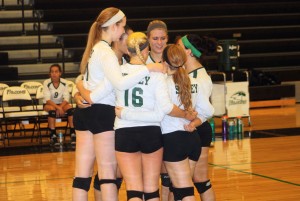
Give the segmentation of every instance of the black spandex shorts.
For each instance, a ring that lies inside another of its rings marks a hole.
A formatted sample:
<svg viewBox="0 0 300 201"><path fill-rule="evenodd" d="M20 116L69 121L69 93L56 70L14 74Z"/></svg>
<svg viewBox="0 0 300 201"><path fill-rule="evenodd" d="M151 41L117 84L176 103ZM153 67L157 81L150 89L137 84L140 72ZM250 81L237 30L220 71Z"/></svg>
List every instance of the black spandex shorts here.
<svg viewBox="0 0 300 201"><path fill-rule="evenodd" d="M152 153L158 150L163 146L162 143L162 135L161 130L159 126L142 126L140 127L131 127L116 129L115 134L115 150L121 152L133 153L136 152L140 151L143 153Z"/></svg>
<svg viewBox="0 0 300 201"><path fill-rule="evenodd" d="M75 130L84 131L88 130L95 134L101 133L107 131L113 131L114 122L115 118L115 113L114 106L107 105L103 104L92 104L91 107L80 109L82 108L76 108L74 112L73 118L74 126Z"/></svg>
<svg viewBox="0 0 300 201"><path fill-rule="evenodd" d="M192 133L184 131L176 131L171 133L165 134L163 134L164 152L163 156L163 160L169 162L176 162L181 161L187 158L194 161L198 161L201 151L201 141L199 135L195 132Z"/></svg>
<svg viewBox="0 0 300 201"><path fill-rule="evenodd" d="M208 121L205 121L203 124L198 127L197 126L197 131L200 137L201 141L201 147L210 147L210 146L212 139L212 129Z"/></svg>

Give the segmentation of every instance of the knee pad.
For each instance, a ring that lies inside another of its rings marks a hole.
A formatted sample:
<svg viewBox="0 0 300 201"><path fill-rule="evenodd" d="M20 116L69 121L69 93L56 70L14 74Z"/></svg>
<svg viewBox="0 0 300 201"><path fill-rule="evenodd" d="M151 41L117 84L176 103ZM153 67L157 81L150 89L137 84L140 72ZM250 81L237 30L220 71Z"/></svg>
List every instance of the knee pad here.
<svg viewBox="0 0 300 201"><path fill-rule="evenodd" d="M99 192L100 190L100 181L98 177L98 173L97 173L94 178L94 189L98 190Z"/></svg>
<svg viewBox="0 0 300 201"><path fill-rule="evenodd" d="M100 186L103 184L113 184L117 185L116 179L100 179L99 182Z"/></svg>
<svg viewBox="0 0 300 201"><path fill-rule="evenodd" d="M159 190L156 191L151 193L145 193L144 191L144 199L147 200L155 198L159 198L160 197L159 192Z"/></svg>
<svg viewBox="0 0 300 201"><path fill-rule="evenodd" d="M199 194L201 194L205 192L212 187L211 184L210 180L208 180L204 182L200 182L194 183L194 184Z"/></svg>
<svg viewBox="0 0 300 201"><path fill-rule="evenodd" d="M128 201L132 198L136 198L135 197L139 198L143 200L143 192L139 191L131 190L127 190L127 201Z"/></svg>
<svg viewBox="0 0 300 201"><path fill-rule="evenodd" d="M73 187L74 188L82 189L88 192L89 191L92 178L90 177L86 178L74 177L73 182L72 188Z"/></svg>
<svg viewBox="0 0 300 201"><path fill-rule="evenodd" d="M178 188L173 187L173 191L175 200L181 200L188 196L193 196L194 194L194 187L190 187Z"/></svg>
<svg viewBox="0 0 300 201"><path fill-rule="evenodd" d="M161 182L164 187L169 187L170 189L171 185L171 181L169 175L166 173L162 173L161 176Z"/></svg>
<svg viewBox="0 0 300 201"><path fill-rule="evenodd" d="M74 110L75 109L71 108L66 111L67 116L73 116Z"/></svg>
<svg viewBox="0 0 300 201"><path fill-rule="evenodd" d="M52 118L56 118L56 111L55 110L51 110L49 111L48 112L48 116Z"/></svg>
<svg viewBox="0 0 300 201"><path fill-rule="evenodd" d="M116 181L117 189L119 190L122 184L123 180L122 178L117 178Z"/></svg>

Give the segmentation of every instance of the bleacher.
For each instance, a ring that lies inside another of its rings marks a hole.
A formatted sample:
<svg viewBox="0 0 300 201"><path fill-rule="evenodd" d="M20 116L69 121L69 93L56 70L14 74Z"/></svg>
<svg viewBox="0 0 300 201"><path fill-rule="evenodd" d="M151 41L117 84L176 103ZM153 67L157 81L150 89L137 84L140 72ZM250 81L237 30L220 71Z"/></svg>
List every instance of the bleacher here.
<svg viewBox="0 0 300 201"><path fill-rule="evenodd" d="M288 94L281 97L295 97L295 82L297 91L299 90L300 72L299 62L300 52L300 1L294 0L279 0L275 1L267 0L229 0L225 1L213 0L179 0L175 1L165 0L140 1L136 0L119 0L63 0L4 0L4 5L1 5L0 18L0 52L8 54L8 59L6 63L0 61L0 68L11 67L18 67L19 82L26 80L42 80L48 77L48 67L53 63L62 63L65 71L64 78L74 79L78 74L80 60L86 44L88 29L101 10L106 7L112 6L121 8L127 16L128 24L136 31L145 31L149 22L154 19L161 19L167 23L169 31L169 42L173 42L176 36L191 33L213 36L219 40L230 39L237 39L240 46L240 52L239 63L240 69L257 70L273 74L283 84L288 83ZM218 70L217 56L211 56L204 64L210 72ZM264 100L252 88L250 98L253 100ZM270 88L265 93L274 93ZM279 93L275 86L273 86L274 92ZM24 12L24 18L22 18L22 8Z"/></svg>

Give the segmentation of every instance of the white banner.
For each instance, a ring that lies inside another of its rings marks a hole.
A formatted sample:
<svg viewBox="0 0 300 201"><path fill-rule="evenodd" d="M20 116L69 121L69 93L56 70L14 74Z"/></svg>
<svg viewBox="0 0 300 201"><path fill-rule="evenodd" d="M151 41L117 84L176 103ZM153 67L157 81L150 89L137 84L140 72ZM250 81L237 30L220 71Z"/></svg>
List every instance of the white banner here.
<svg viewBox="0 0 300 201"><path fill-rule="evenodd" d="M226 85L226 105L227 113L228 117L249 116L249 99L250 101L249 95L248 82L227 82Z"/></svg>

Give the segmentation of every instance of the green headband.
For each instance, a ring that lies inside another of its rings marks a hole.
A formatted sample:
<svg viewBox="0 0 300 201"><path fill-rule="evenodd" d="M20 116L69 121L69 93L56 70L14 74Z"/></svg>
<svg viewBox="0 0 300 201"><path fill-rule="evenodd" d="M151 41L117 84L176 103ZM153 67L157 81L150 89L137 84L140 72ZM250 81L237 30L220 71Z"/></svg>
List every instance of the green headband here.
<svg viewBox="0 0 300 201"><path fill-rule="evenodd" d="M181 39L183 43L186 48L191 49L192 53L198 58L200 58L200 57L202 53L193 46L189 41L187 37L187 35L185 35L185 36L181 38Z"/></svg>

